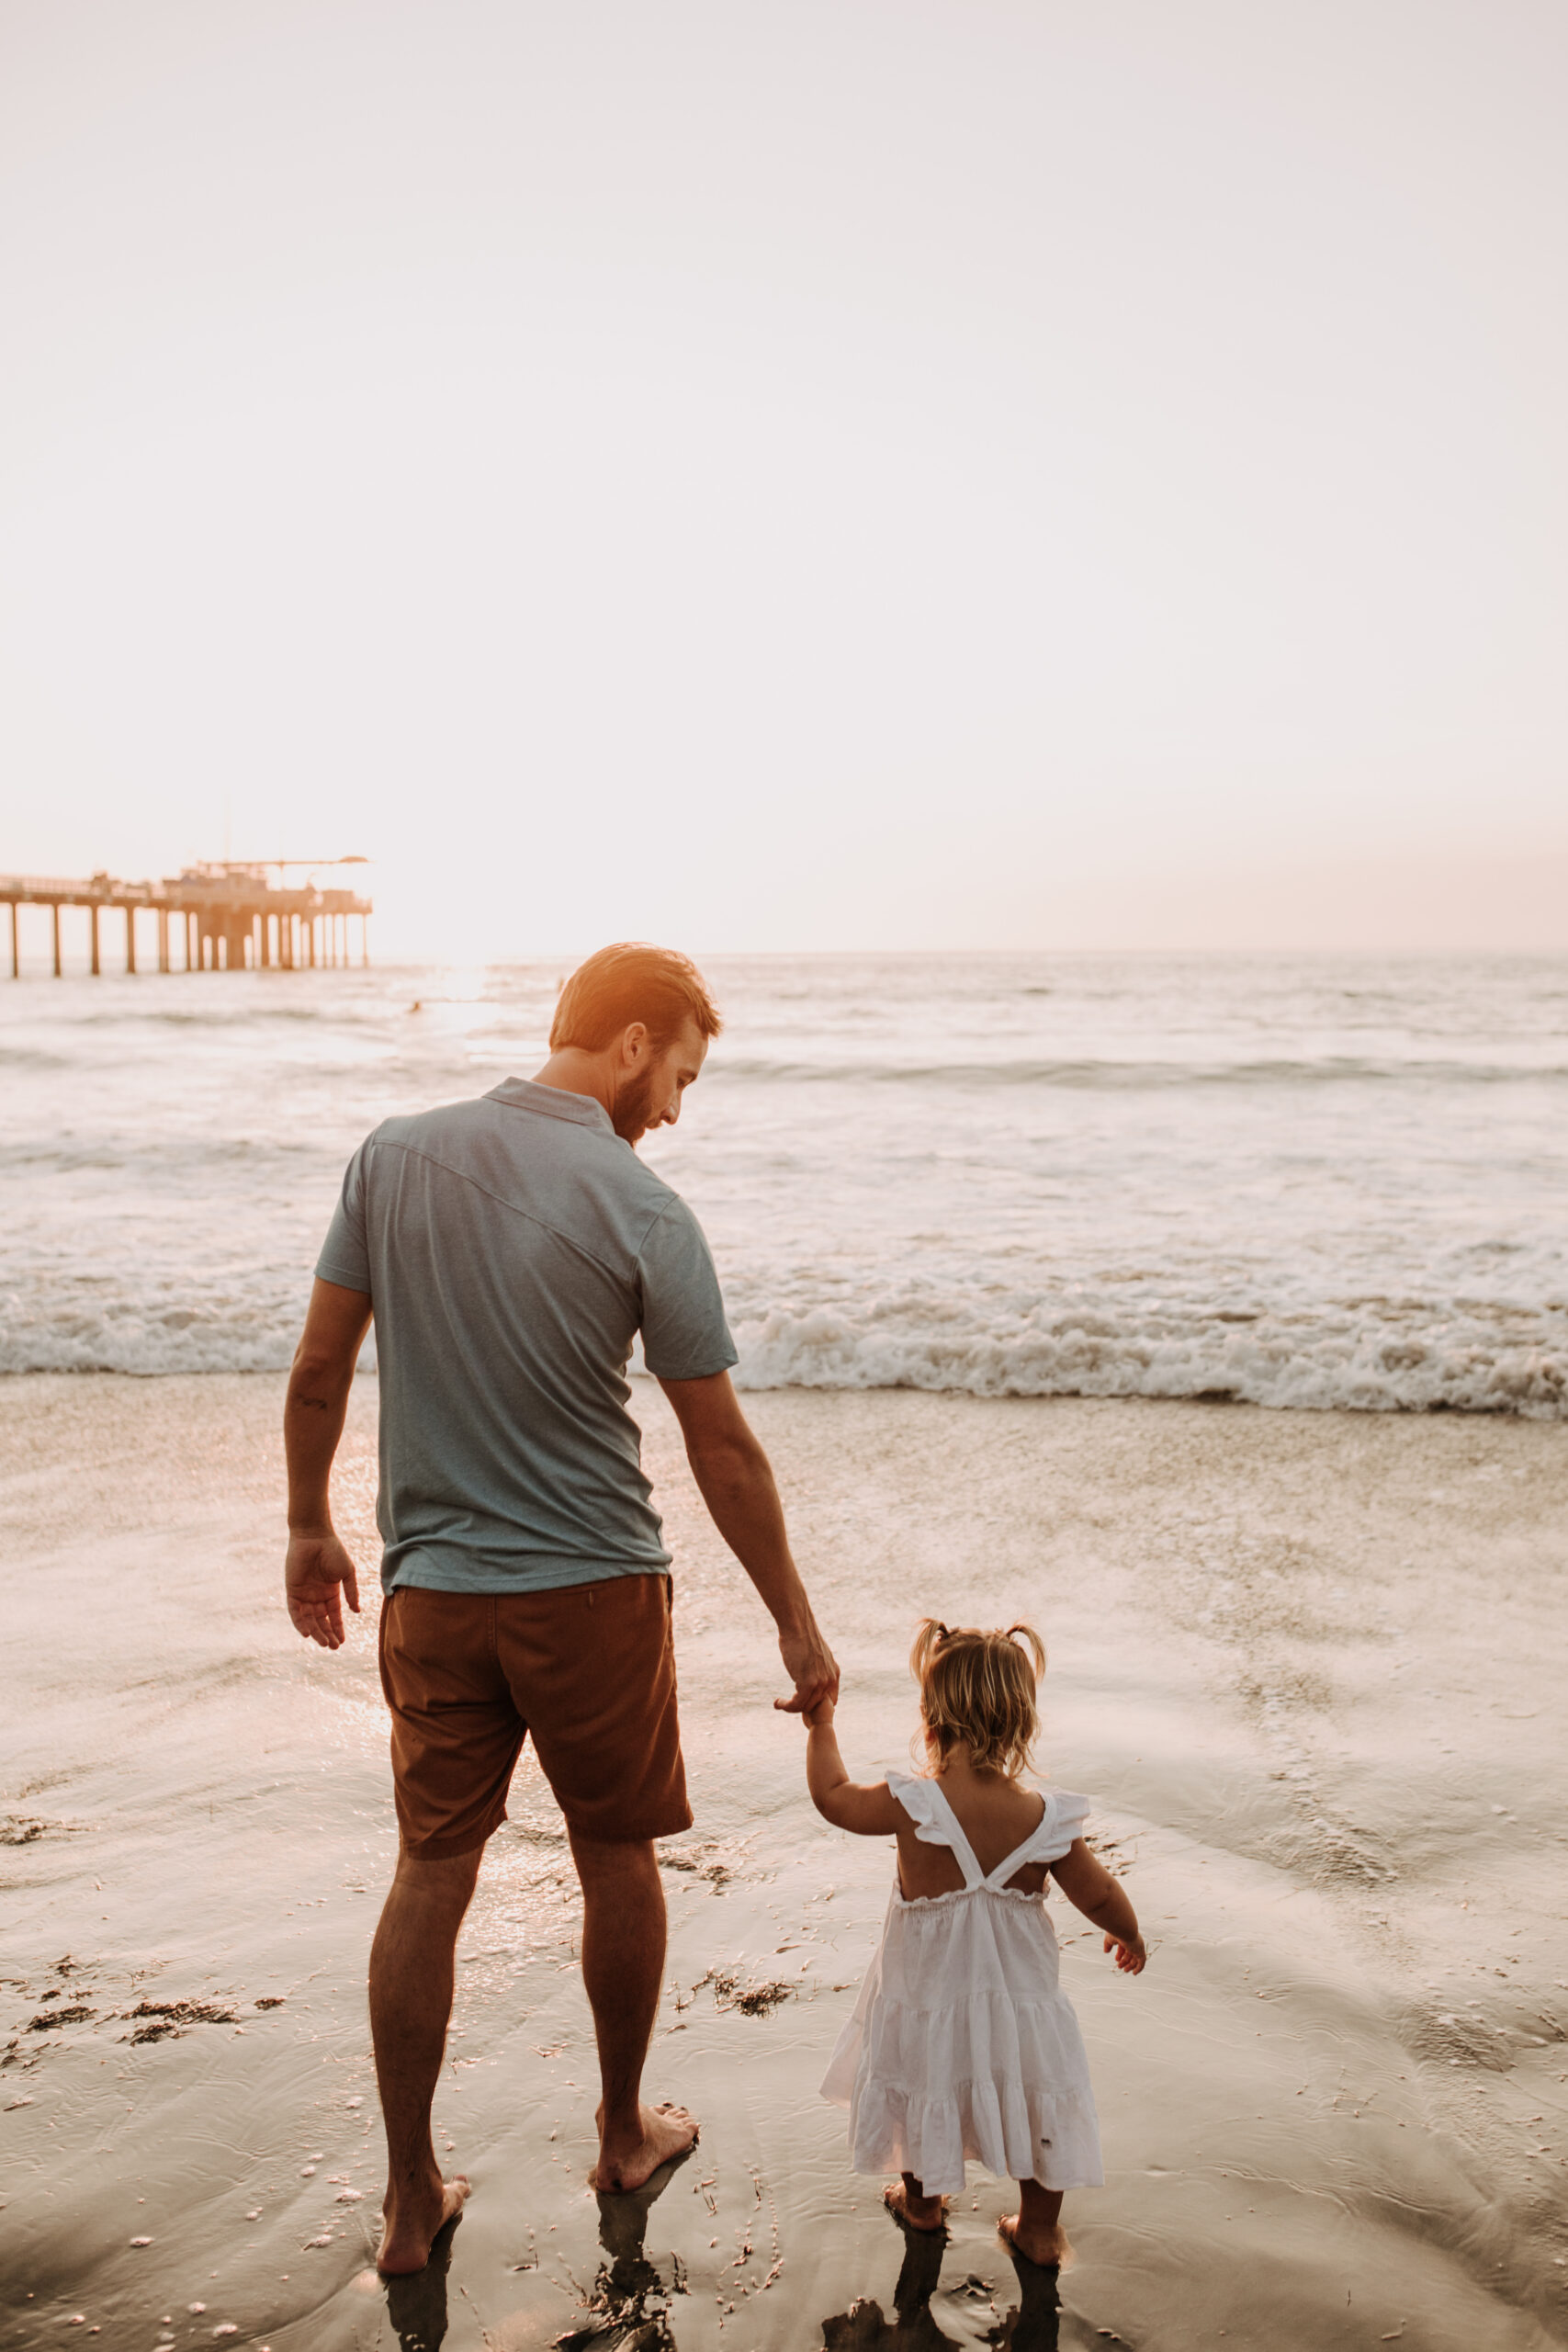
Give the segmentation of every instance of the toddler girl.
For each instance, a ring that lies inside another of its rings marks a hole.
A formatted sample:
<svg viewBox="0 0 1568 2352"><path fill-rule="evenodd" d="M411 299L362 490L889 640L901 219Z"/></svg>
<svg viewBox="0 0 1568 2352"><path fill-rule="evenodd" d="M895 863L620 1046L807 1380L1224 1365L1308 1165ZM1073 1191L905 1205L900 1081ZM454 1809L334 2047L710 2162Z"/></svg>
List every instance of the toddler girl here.
<svg viewBox="0 0 1568 2352"><path fill-rule="evenodd" d="M1104 1947L1126 1973L1139 1973L1147 1956L1129 1898L1081 1838L1089 1800L1059 1791L1033 1792L1022 1783L1037 1726L1035 1692L1046 1661L1039 1637L1026 1625L989 1634L924 1621L909 1659L919 1690L927 1772L867 1785L851 1782L836 1741L830 1701L808 1713L808 1791L824 1817L858 1836L897 1836L897 1871L880 1944L821 2088L826 2098L849 2106L851 2157L856 2172L902 2171L885 2195L893 2213L916 2230L942 2231L947 2196L963 2190L966 2157L1020 2183L1021 2209L998 2224L1004 2238L1032 2262L1059 2263L1067 2248L1058 2220L1064 2190L1102 2184L1097 2120L1080 2029L1058 1981L1058 1949L1043 1898L1048 1871L1079 1911L1105 1930Z"/></svg>

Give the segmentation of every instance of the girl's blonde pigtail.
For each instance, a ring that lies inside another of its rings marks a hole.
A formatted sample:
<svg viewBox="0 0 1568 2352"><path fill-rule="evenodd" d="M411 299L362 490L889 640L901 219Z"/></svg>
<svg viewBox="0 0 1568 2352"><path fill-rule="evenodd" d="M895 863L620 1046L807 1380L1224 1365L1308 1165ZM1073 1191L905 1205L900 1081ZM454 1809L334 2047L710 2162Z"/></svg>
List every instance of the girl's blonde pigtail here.
<svg viewBox="0 0 1568 2352"><path fill-rule="evenodd" d="M919 1624L909 1657L910 1670L918 1684L923 1687L931 1663L937 1651L949 1637L949 1630L943 1623L928 1617Z"/></svg>
<svg viewBox="0 0 1568 2352"><path fill-rule="evenodd" d="M1007 1629L1007 1637L1023 1648L1032 1659L1036 1684L1043 1679L1047 1668L1046 1652L1041 1639L1032 1628L1021 1623L1016 1623Z"/></svg>

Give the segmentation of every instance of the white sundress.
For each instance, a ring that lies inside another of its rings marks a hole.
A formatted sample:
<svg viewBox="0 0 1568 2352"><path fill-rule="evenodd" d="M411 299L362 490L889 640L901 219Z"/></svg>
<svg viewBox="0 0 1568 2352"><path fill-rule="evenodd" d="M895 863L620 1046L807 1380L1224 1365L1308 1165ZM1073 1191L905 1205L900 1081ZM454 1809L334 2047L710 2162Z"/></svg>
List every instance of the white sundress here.
<svg viewBox="0 0 1568 2352"><path fill-rule="evenodd" d="M1074 2010L1059 1985L1059 1951L1043 1896L1009 1889L1005 1882L1025 1865L1065 1857L1087 1819L1089 1800L1063 1791L1047 1792L1040 1826L989 1874L985 1873L938 1782L889 1772L886 1784L924 1842L951 1847L964 1874L963 1889L907 1900L897 1877L879 1946L820 2088L825 2098L849 2107L852 2168L860 2173L908 2172L930 2196L963 2189L966 2157L995 2174L1059 2190L1103 2185L1098 2123L1082 2037Z"/></svg>

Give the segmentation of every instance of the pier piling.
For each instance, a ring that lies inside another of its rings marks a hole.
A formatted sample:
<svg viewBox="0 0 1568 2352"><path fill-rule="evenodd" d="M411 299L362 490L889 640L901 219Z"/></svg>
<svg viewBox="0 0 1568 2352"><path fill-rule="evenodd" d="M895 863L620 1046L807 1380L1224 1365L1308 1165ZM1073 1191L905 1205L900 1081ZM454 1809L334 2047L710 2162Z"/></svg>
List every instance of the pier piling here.
<svg viewBox="0 0 1568 2352"><path fill-rule="evenodd" d="M151 908L157 919L157 971L172 973L171 921L183 926L184 972L333 968L349 963L349 918L357 914L361 924L361 963L367 966L367 922L372 901L345 888L321 888L307 862L204 864L160 882L128 882L96 872L85 881L0 875L0 900L10 908L11 978L20 978L20 907L48 907L51 920L51 966L55 978L63 976L62 908L82 906L89 914L88 970L95 978L102 974L99 914L107 908L122 910L126 920L125 968L128 977L138 972L136 921L139 910ZM295 888L287 880L290 866L305 866L306 877ZM315 867L365 864L363 859L315 862Z"/></svg>

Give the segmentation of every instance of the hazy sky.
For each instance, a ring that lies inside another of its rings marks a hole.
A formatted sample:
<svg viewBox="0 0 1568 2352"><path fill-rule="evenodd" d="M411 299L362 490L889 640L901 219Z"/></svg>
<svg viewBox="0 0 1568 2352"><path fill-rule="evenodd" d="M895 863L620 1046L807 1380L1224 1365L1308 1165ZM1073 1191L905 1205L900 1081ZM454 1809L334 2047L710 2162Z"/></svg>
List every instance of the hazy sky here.
<svg viewBox="0 0 1568 2352"><path fill-rule="evenodd" d="M381 948L556 953L631 932L705 947L1568 942L1568 13L1558 0L1123 0L1115 7L978 0L0 0L0 869L164 873L197 855L371 854Z"/></svg>

